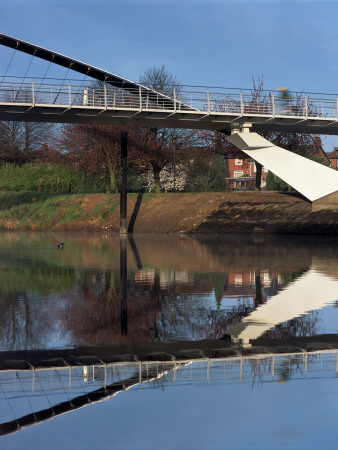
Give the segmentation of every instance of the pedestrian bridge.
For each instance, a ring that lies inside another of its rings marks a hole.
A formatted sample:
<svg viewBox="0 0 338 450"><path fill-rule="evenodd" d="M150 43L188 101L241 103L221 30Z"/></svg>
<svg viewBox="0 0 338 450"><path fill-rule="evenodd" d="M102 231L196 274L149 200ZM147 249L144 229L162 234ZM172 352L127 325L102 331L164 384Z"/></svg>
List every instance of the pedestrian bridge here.
<svg viewBox="0 0 338 450"><path fill-rule="evenodd" d="M9 77L5 71L0 82L0 121L22 121L89 124L106 124L130 127L157 127L199 129L220 131L228 135L228 139L255 160L263 165L296 189L312 202L317 202L313 209L329 208L338 209L338 172L278 147L256 134L260 132L278 132L338 135L338 96L329 94L294 92L292 100L281 101L274 91L258 91L223 88L208 88L181 86L166 88L158 92L151 88L47 49L0 33L0 44L18 51L66 68L89 77L91 81L72 79L47 79L45 74L42 78Z"/></svg>
<svg viewBox="0 0 338 450"><path fill-rule="evenodd" d="M162 127L216 130L232 133L232 128L250 122L252 131L281 131L320 134L338 134L338 95L315 93L293 92L293 99L281 102L276 91L265 91L253 92L249 89L177 86L165 88L160 92L122 77L58 53L4 34L0 32L0 44L11 48L16 52L22 52L47 61L52 65L62 66L76 74L84 75L88 77L86 82L75 78L51 79L44 76L34 78L7 76L8 66L5 73L0 74L0 120L43 121L62 123L88 123L122 125L133 127L147 127L158 126ZM23 67L24 74L28 74L28 68Z"/></svg>
<svg viewBox="0 0 338 450"><path fill-rule="evenodd" d="M166 90L164 94L135 83L124 84L124 78L113 84L107 82L99 81L84 85L83 80L73 79L68 80L4 76L0 77L0 120L92 124L105 124L132 127L159 127L216 130L230 134L233 129L249 123L252 131L259 132L266 131L338 135L338 97L334 95L294 92L294 100L289 100L289 105L281 104L275 91L263 91L259 97L255 97L250 89L205 88L184 86Z"/></svg>

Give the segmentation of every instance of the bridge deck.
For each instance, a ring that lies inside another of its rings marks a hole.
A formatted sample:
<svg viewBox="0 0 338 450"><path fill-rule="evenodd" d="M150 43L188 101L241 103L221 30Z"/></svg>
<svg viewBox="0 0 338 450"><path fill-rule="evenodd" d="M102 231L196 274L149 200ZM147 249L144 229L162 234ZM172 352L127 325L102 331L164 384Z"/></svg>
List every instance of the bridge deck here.
<svg viewBox="0 0 338 450"><path fill-rule="evenodd" d="M264 93L264 97L253 100L252 91L206 89L202 91L190 88L175 89L163 95L163 93L145 92L143 87L119 88L103 83L83 87L83 82L73 80L67 83L63 80L55 80L48 82L40 79L18 79L11 77L3 77L0 83L0 120L6 120L67 123L89 123L123 125L134 127L158 126L162 127L219 130L230 132L232 124L248 122L252 124L252 131L283 131L318 134L338 134L338 97L332 95L296 93L295 100L290 100L288 105L282 104L272 91Z"/></svg>

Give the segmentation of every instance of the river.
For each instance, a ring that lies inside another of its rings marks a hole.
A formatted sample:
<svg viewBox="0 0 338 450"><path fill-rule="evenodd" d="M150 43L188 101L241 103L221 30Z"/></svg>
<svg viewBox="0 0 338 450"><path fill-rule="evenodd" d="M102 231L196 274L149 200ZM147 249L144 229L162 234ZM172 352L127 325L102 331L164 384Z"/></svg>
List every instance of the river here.
<svg viewBox="0 0 338 450"><path fill-rule="evenodd" d="M195 235L136 235L121 239L116 235L65 233L2 232L0 236L0 434L0 448L164 448L335 448L338 435L336 424L338 381L338 239L323 237L307 237L244 235L209 236ZM62 241L65 248L57 248Z"/></svg>

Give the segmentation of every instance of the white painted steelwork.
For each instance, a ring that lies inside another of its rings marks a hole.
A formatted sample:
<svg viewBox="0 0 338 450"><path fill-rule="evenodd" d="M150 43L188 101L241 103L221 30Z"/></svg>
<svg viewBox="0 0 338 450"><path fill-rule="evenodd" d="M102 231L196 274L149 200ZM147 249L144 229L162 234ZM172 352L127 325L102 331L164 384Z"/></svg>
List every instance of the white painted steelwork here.
<svg viewBox="0 0 338 450"><path fill-rule="evenodd" d="M249 156L261 164L298 191L311 201L314 201L332 193L338 191L338 172L333 169L274 145L256 133L246 132L244 131L227 137L228 140L239 148Z"/></svg>
<svg viewBox="0 0 338 450"><path fill-rule="evenodd" d="M168 89L158 92L148 87L54 51L42 47L5 34L0 32L0 45L25 53L87 76L102 83L102 86L79 87L79 83L60 81L45 84L45 79L35 80L20 79L19 81L3 76L0 85L0 120L69 123L91 123L121 125L135 127L146 127L157 126L171 128L182 128L218 130L230 133L233 124L251 121L253 131L283 131L318 134L338 134L338 96L334 94L292 92L293 98L281 99L276 91L261 91L258 95L247 89L213 88L190 87L180 86L175 90Z"/></svg>
<svg viewBox="0 0 338 450"><path fill-rule="evenodd" d="M107 82L83 85L83 80L68 80L9 77L0 77L0 120L8 120L71 123L100 123L135 126L158 126L172 128L182 128L220 130L230 134L233 123L239 126L250 121L252 131L280 131L329 134L338 134L337 96L326 94L313 94L295 93L298 105L288 109L275 98L275 92L265 92L264 98L254 98L251 90L245 90L225 88L203 88L183 86L161 93L138 84L127 84Z"/></svg>

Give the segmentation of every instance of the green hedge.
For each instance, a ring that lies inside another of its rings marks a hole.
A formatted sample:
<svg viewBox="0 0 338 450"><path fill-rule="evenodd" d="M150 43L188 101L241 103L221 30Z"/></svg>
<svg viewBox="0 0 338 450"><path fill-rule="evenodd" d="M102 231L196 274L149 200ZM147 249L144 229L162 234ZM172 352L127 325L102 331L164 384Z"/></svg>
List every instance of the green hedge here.
<svg viewBox="0 0 338 450"><path fill-rule="evenodd" d="M57 192L68 193L77 192L79 187L79 182L78 175L66 167L59 165L54 165L46 163L31 163L20 166L7 163L0 166L0 190L5 191L35 191L56 193Z"/></svg>

